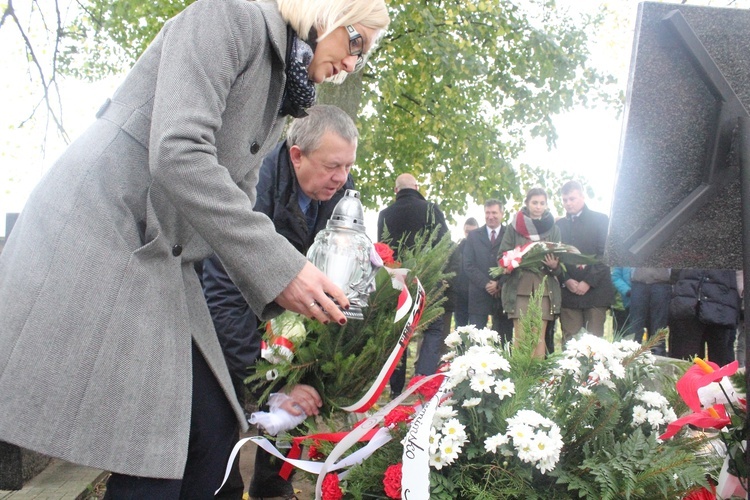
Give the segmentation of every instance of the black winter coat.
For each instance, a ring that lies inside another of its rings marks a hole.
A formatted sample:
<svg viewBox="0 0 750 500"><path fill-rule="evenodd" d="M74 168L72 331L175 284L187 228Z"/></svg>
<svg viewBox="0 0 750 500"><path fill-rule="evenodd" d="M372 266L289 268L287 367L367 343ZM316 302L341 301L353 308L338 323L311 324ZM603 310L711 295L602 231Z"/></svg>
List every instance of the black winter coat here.
<svg viewBox="0 0 750 500"><path fill-rule="evenodd" d="M595 307L610 307L614 301L614 286L612 285L610 268L602 263L588 265L581 269L576 266L566 266L567 270L560 278L562 289L562 308L577 309L585 309ZM603 257L608 231L608 217L604 214L590 210L586 205L575 221L568 217L556 221L561 233L561 243L573 245L583 254L595 256L600 259ZM564 282L569 278L579 281L584 281L590 286L590 290L584 295L577 295L565 288Z"/></svg>
<svg viewBox="0 0 750 500"><path fill-rule="evenodd" d="M435 244L449 231L443 214L437 204L427 201L417 190L406 188L397 192L395 202L380 212L377 225L377 236L379 241L383 241L386 228L390 239L390 245L394 250L394 259L399 260L398 251L399 245L410 249L414 244L415 235L422 230L433 231L438 227L438 235Z"/></svg>
<svg viewBox="0 0 750 500"><path fill-rule="evenodd" d="M674 285L669 310L670 318L680 320L697 318L701 323L719 325L735 328L739 322L740 300L737 290L735 270L718 270L684 269L679 272L678 280Z"/></svg>

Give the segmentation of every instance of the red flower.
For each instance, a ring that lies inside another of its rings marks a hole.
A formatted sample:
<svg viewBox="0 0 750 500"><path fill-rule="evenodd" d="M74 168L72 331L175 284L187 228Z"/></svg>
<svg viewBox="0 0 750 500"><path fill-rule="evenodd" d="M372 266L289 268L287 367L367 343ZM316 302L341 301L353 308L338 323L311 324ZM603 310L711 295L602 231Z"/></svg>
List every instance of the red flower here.
<svg viewBox="0 0 750 500"><path fill-rule="evenodd" d="M410 420L410 418L415 412L414 408L410 406L398 406L395 408L385 416L384 421L386 428L401 422L406 422Z"/></svg>
<svg viewBox="0 0 750 500"><path fill-rule="evenodd" d="M318 450L319 442L315 440L315 444L310 445L308 449L308 457L312 460L321 460L325 459L325 455Z"/></svg>
<svg viewBox="0 0 750 500"><path fill-rule="evenodd" d="M727 414L725 407L721 403L702 411L693 413L680 418L668 424L666 432L658 438L665 440L670 438L676 434L684 425L691 424L698 427L705 428L710 428L721 429L731 423L731 419Z"/></svg>
<svg viewBox="0 0 750 500"><path fill-rule="evenodd" d="M692 491L682 498L685 500L716 500L715 488L712 482L711 485L711 490L706 489L705 487L701 487Z"/></svg>
<svg viewBox="0 0 750 500"><path fill-rule="evenodd" d="M424 384L418 389L417 388L416 393L421 395L425 400L429 400L436 394L440 387L443 381L444 376L438 376L429 381ZM426 376L420 375L412 378L409 383L407 388L411 387L421 380Z"/></svg>
<svg viewBox="0 0 750 500"><path fill-rule="evenodd" d="M329 473L331 474L327 474L323 481L322 486L322 496L323 500L341 500L343 497L343 493L339 485L339 479L338 475L334 473Z"/></svg>
<svg viewBox="0 0 750 500"><path fill-rule="evenodd" d="M388 498L395 499L401 499L402 465L400 462L399 464L391 465L385 471L383 479L384 491Z"/></svg>
<svg viewBox="0 0 750 500"><path fill-rule="evenodd" d="M676 386L678 392L689 408L696 412L702 411L701 405L698 394L698 389L706 386L714 382L721 381L724 377L733 375L739 369L737 360L720 368L715 362L705 362L698 357L693 361L697 364L692 365L680 379L677 383Z"/></svg>
<svg viewBox="0 0 750 500"><path fill-rule="evenodd" d="M380 242L374 244L375 249L377 253L380 257L385 265L393 264L395 263L394 256L394 251L387 244Z"/></svg>

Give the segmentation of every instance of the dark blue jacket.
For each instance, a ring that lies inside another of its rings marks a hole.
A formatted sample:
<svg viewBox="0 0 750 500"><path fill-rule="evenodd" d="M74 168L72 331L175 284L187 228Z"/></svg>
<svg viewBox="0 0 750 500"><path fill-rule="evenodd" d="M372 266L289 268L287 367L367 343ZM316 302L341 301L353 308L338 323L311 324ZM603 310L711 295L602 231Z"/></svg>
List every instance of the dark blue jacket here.
<svg viewBox="0 0 750 500"><path fill-rule="evenodd" d="M734 270L718 270L684 269L679 272L678 280L674 285L669 310L670 318L680 320L697 318L701 323L719 325L730 327L736 327L739 319L740 299L737 291L736 274Z"/></svg>
<svg viewBox="0 0 750 500"><path fill-rule="evenodd" d="M204 293L229 370L236 383L251 374L250 368L260 356L260 344L262 336L256 316L228 275L217 257L213 256L203 262L202 278ZM319 231L325 228L335 206L344 194L345 190L354 188L353 179L349 177L344 187L327 202L320 202L316 221L311 233L308 229L306 219L299 206L297 194L300 189L289 156L286 144L282 142L265 157L259 173L255 211L264 213L273 221L276 231L283 236L301 253L305 254Z"/></svg>

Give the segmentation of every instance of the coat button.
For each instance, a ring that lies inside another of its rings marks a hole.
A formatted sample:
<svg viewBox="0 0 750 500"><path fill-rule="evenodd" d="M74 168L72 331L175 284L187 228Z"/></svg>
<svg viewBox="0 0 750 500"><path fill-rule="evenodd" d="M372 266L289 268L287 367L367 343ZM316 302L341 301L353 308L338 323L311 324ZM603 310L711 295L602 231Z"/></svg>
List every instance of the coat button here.
<svg viewBox="0 0 750 500"><path fill-rule="evenodd" d="M181 245L179 244L175 244L172 249L172 252L173 256L177 257L181 255L182 251L183 250Z"/></svg>
<svg viewBox="0 0 750 500"><path fill-rule="evenodd" d="M260 149L260 145L256 142L253 142L251 145L250 150L251 154L255 155L256 154L258 153Z"/></svg>

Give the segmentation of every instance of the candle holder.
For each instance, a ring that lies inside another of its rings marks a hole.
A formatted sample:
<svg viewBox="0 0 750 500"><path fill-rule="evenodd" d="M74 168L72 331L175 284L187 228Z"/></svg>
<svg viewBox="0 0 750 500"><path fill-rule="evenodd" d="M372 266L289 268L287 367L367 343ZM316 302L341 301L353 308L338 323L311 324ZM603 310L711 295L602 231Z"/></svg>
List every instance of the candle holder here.
<svg viewBox="0 0 750 500"><path fill-rule="evenodd" d="M365 233L364 215L359 192L355 190L347 190L344 196L336 205L325 229L319 232L306 256L316 267L322 271L338 286L343 290L349 300L350 308L341 310L348 319L363 319L362 309L366 307L369 295L374 289L374 278L378 268L372 265L370 258L372 243Z"/></svg>

